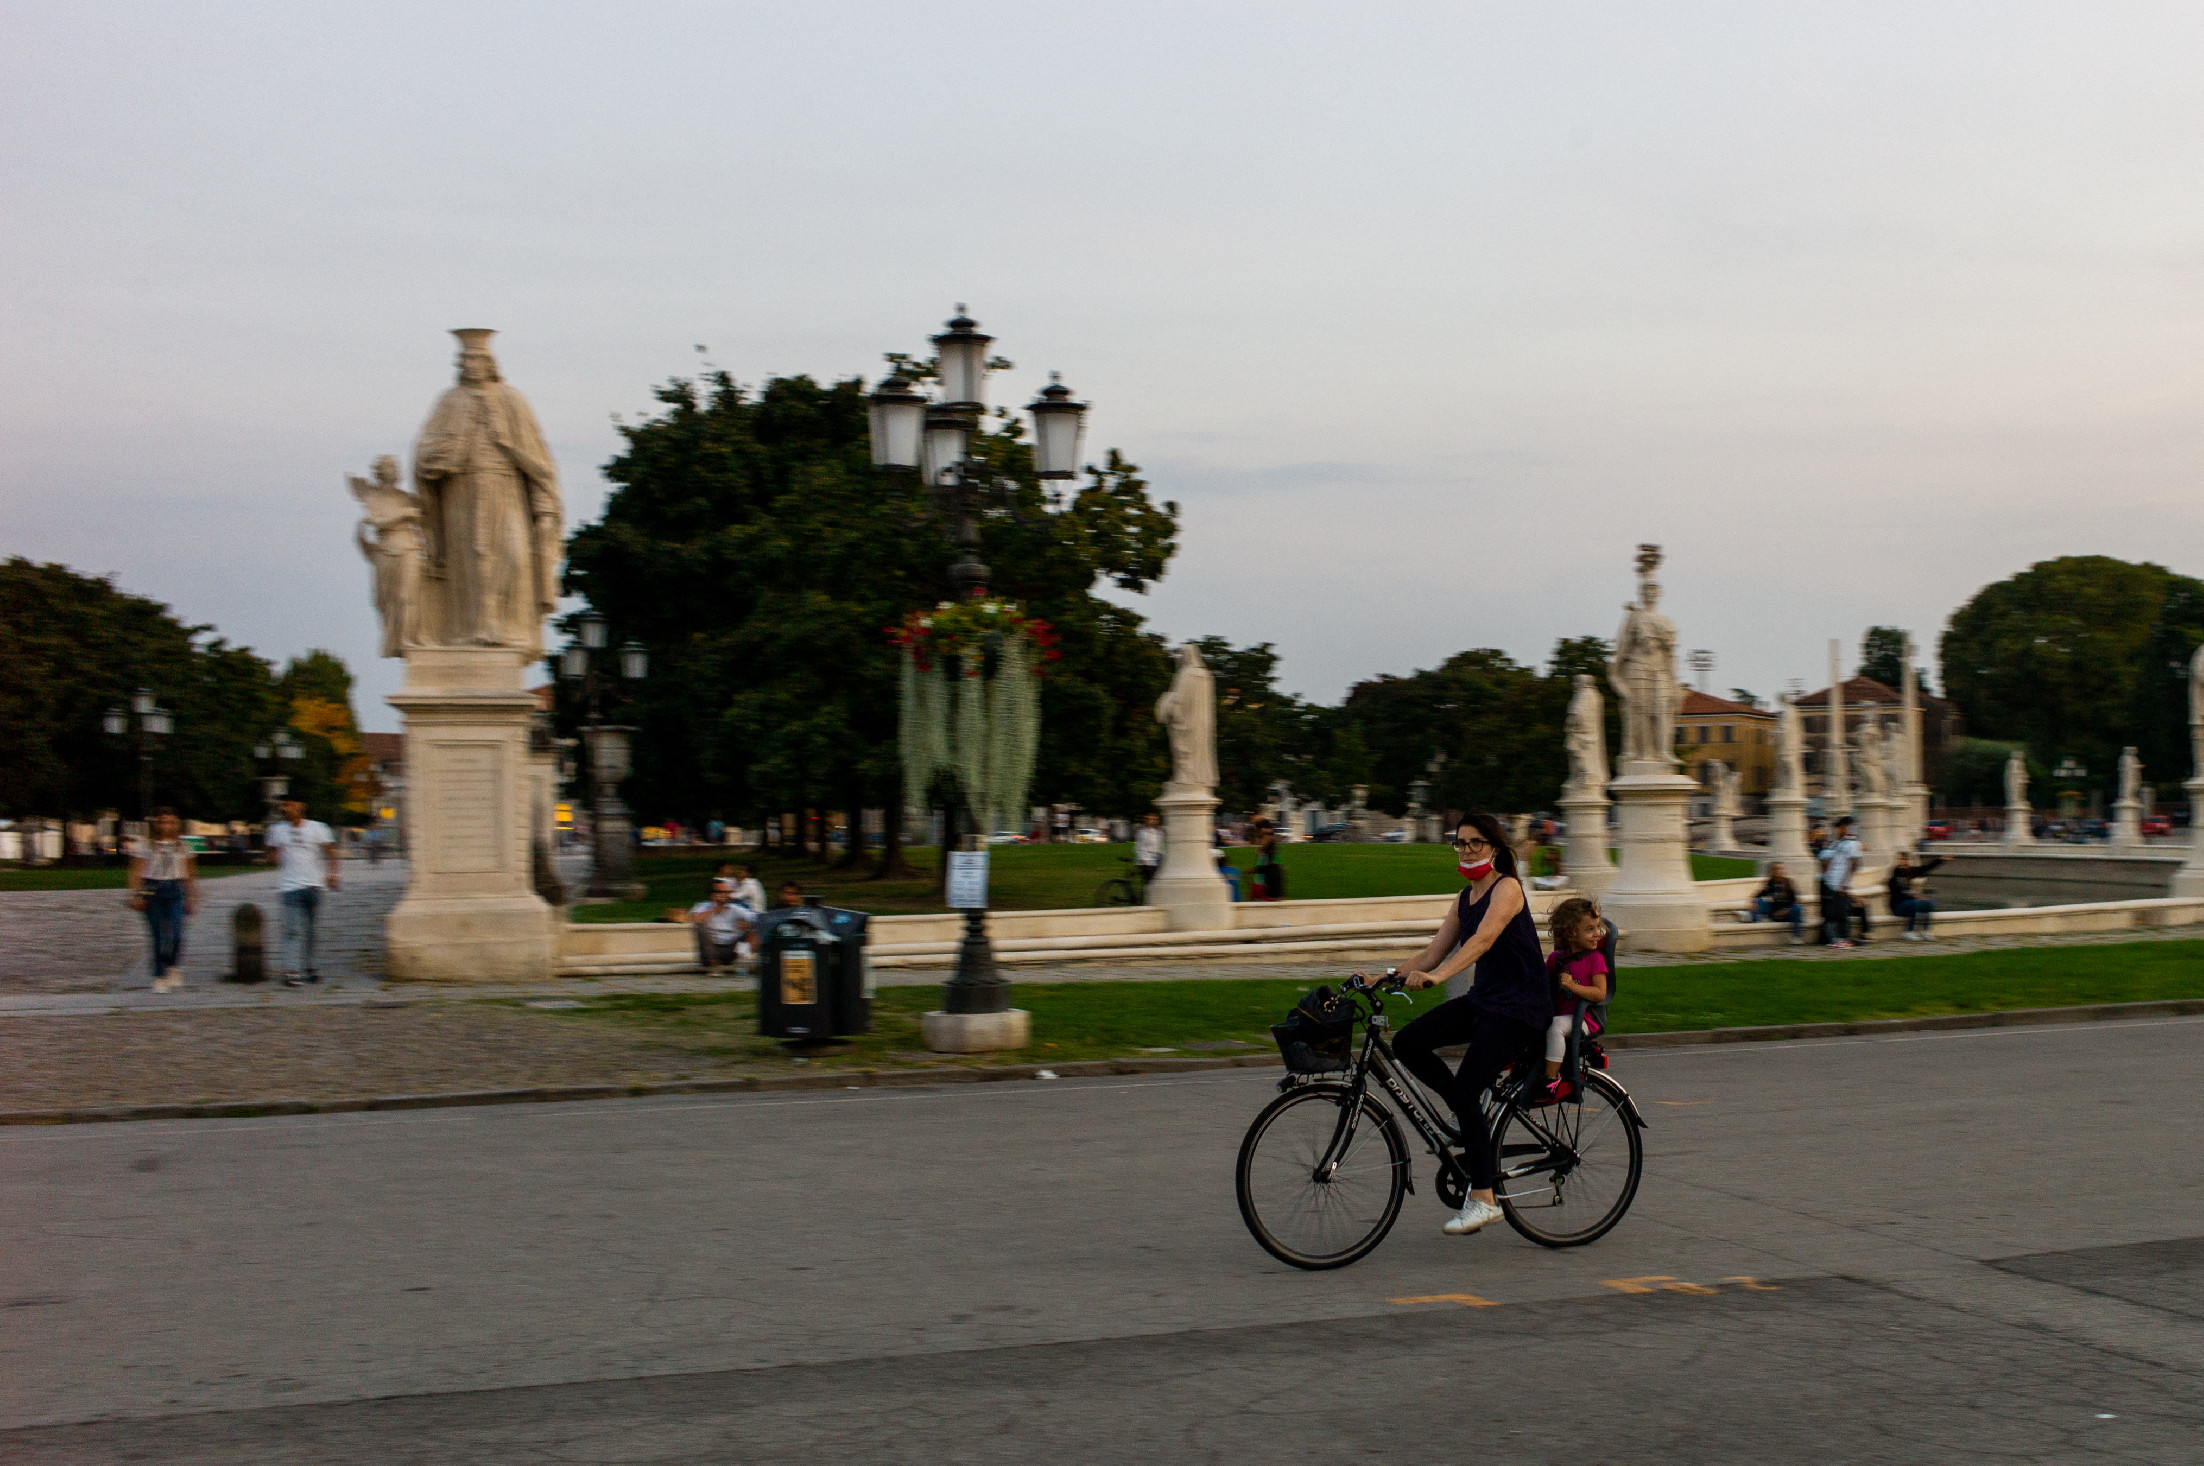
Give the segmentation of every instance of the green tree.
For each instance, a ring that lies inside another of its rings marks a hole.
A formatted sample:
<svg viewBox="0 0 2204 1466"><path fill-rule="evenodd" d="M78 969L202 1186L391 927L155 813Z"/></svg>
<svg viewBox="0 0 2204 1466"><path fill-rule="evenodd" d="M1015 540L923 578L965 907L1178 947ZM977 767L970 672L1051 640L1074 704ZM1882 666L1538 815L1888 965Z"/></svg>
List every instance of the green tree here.
<svg viewBox="0 0 2204 1466"><path fill-rule="evenodd" d="M304 755L286 772L289 792L307 805L309 817L332 823L358 825L368 822L369 768L351 699L353 679L342 659L324 649L311 649L301 657L291 659L277 681L277 692Z"/></svg>
<svg viewBox="0 0 2204 1466"><path fill-rule="evenodd" d="M2005 801L2004 772L2012 749L2019 748L2027 752L2025 744L1972 737L1953 740L1937 774L1937 791L1952 805L2002 807ZM2032 757L2028 759L2032 794L2040 794L2050 777L2044 765Z"/></svg>
<svg viewBox="0 0 2204 1466"><path fill-rule="evenodd" d="M1859 674L1895 690L1902 688L1906 633L1900 628L1884 626L1870 627L1862 640ZM1919 689L1925 694L1931 690L1926 669L1916 666Z"/></svg>
<svg viewBox="0 0 2204 1466"><path fill-rule="evenodd" d="M773 378L753 394L720 373L702 383L674 382L657 392L662 411L620 429L627 446L604 470L617 487L601 519L571 537L566 584L609 620L614 643L637 638L652 651L652 676L638 688L612 688L623 720L635 723L635 770L626 794L645 818L754 820L786 811L901 807L896 739L898 658L886 629L953 592L946 573L953 554L912 476L882 473L870 463L863 382ZM1152 503L1137 468L1112 451L1074 493L1042 486L1016 420L1005 417L973 438L973 457L1016 485L1013 507L982 524L980 557L993 568L991 591L1019 601L1056 627L1063 655L1044 680L1035 801L1072 800L1100 813L1129 813L1155 796L1165 772L1162 739L1148 711L1170 676L1164 649L1134 615L1092 594L1099 579L1137 591L1160 575L1175 547L1176 505ZM571 725L580 710L571 689L561 693L561 719Z"/></svg>
<svg viewBox="0 0 2204 1466"><path fill-rule="evenodd" d="M2191 774L2192 753L2189 729L2189 667L2198 645L2204 642L2204 591L2197 582L2173 576L2145 641L2137 667L2127 727L2129 740L2136 746L2148 781L2157 785L2180 784Z"/></svg>
<svg viewBox="0 0 2204 1466"><path fill-rule="evenodd" d="M1972 733L2026 743L2036 755L2053 761L2071 754L2095 770L2110 771L2131 735L2130 720L2138 708L2138 689L2154 660L2162 677L2168 655L2195 627L2190 618L2204 584L2157 566L2088 555L2040 562L2023 573L1984 588L1955 612L1940 642L1946 694L1958 704Z"/></svg>
<svg viewBox="0 0 2204 1466"><path fill-rule="evenodd" d="M109 808L135 818L139 801L136 745L103 732L107 709L129 703L136 688L145 687L172 715L174 732L156 747L152 762L153 800L200 820L252 819L260 812L251 746L277 724L281 707L270 666L246 648L231 647L207 626L182 623L163 604L118 590L110 580L16 557L0 563L0 816L89 817Z"/></svg>

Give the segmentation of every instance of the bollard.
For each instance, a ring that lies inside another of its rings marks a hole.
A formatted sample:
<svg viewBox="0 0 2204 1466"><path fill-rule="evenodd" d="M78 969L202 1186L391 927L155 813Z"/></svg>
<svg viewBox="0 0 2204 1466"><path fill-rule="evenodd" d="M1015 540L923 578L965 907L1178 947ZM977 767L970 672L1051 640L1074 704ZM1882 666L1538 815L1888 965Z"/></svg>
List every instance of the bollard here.
<svg viewBox="0 0 2204 1466"><path fill-rule="evenodd" d="M246 901L238 905L233 912L233 965L225 980L241 983L257 983L265 981L267 976L264 960L264 921L259 906Z"/></svg>

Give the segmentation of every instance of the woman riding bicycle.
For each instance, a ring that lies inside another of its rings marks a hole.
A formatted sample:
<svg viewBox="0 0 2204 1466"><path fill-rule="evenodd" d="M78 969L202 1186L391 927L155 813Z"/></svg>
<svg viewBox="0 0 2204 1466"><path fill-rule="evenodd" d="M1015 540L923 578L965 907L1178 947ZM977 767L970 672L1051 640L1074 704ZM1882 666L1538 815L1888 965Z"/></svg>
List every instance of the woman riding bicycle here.
<svg viewBox="0 0 2204 1466"><path fill-rule="evenodd" d="M1470 1187L1460 1212L1443 1225L1449 1235L1468 1235L1503 1217L1494 1197L1495 1173L1492 1142L1479 1098L1509 1064L1538 1045L1554 1014L1542 950L1512 850L1497 819L1479 811L1461 816L1454 831L1459 873L1470 882L1433 939L1402 974L1406 988L1426 989L1475 968L1471 990L1414 1020L1399 1032L1393 1046L1399 1059L1424 1084L1447 1099L1457 1118ZM1469 1051L1451 1075L1436 1049L1466 1042Z"/></svg>

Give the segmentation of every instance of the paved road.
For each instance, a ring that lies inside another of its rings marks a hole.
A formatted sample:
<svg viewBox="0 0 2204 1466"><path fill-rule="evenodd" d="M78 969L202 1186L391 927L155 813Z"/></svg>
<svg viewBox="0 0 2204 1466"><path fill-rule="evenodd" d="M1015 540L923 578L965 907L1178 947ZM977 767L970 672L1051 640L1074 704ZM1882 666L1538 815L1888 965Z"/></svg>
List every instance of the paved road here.
<svg viewBox="0 0 2204 1466"><path fill-rule="evenodd" d="M1338 1461L1343 1459L1598 1462L2198 1460L2204 1435L2203 1019L1630 1052L1618 1064L1652 1118L1648 1182L1625 1226L1595 1248L1549 1254L1505 1231L1448 1240L1427 1190L1376 1255L1346 1271L1307 1276L1271 1263L1240 1229L1228 1175L1239 1132L1271 1087L1260 1072L247 1121L70 1127L0 1135L0 1455L17 1466L96 1462Z"/></svg>

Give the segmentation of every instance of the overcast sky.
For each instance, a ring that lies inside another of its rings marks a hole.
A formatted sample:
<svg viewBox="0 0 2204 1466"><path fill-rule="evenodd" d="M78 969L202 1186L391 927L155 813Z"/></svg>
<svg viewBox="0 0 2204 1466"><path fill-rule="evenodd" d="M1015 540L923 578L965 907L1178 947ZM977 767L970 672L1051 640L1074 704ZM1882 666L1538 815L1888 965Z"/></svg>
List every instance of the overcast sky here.
<svg viewBox="0 0 2204 1466"><path fill-rule="evenodd" d="M1900 623L1928 644L1971 590L2054 554L2105 553L2204 575L2204 17L2195 4L1125 4L89 5L11 0L1 10L0 551L104 573L272 657L328 646L360 672L363 725L395 728L343 476L409 444L451 371L450 326L495 326L504 373L531 398L561 465L571 526L600 512L615 414L648 408L652 384L696 369L698 342L735 377L872 375L884 350L914 350L961 299L1016 362L994 399L1022 404L1052 367L1091 402L1089 452L1117 445L1186 511L1170 576L1137 604L1165 634L1276 642L1288 687L1318 699L1482 645L1541 663L1557 636L1614 632L1639 540L1665 545L1667 603L1687 645L1716 652L1715 687L1822 686L1827 639Z"/></svg>

